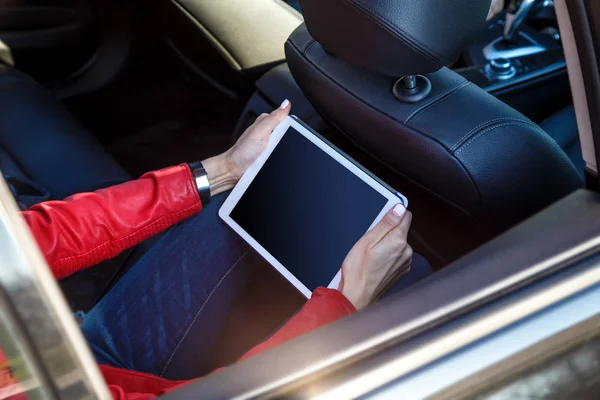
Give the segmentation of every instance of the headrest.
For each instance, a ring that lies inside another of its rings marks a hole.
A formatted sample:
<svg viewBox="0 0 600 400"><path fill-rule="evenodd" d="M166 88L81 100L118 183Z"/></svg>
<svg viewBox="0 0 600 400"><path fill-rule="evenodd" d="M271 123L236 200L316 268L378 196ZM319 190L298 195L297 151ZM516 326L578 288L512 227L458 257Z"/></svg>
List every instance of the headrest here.
<svg viewBox="0 0 600 400"><path fill-rule="evenodd" d="M300 4L307 27L312 36L329 52L351 63L385 75L397 77L434 72L453 62L483 28L490 6L491 0L300 0Z"/></svg>

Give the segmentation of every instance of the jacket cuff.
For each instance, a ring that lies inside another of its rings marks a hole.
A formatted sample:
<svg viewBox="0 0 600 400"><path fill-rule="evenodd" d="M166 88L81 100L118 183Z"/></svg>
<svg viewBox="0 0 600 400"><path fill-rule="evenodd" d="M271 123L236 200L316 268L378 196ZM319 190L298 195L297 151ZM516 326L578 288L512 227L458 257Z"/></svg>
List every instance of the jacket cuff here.
<svg viewBox="0 0 600 400"><path fill-rule="evenodd" d="M339 290L321 287L319 287L312 293L314 294L310 297L321 296L331 297L331 302L335 302L339 303L340 311L347 315L357 312L357 310L350 300L343 295Z"/></svg>

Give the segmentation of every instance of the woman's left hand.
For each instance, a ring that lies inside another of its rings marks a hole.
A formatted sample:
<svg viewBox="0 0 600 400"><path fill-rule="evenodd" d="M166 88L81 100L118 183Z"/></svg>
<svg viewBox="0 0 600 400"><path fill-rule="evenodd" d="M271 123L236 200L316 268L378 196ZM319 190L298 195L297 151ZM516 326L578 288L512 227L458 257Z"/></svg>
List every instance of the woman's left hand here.
<svg viewBox="0 0 600 400"><path fill-rule="evenodd" d="M240 137L233 147L224 153L215 157L203 161L203 165L207 173L211 188L211 195L215 195L232 189L251 164L260 156L267 147L270 135L277 125L283 121L289 114L291 109L291 103L287 100L282 103L281 107L268 114L262 114L256 120Z"/></svg>
<svg viewBox="0 0 600 400"><path fill-rule="evenodd" d="M248 128L240 137L234 146L227 151L226 155L230 162L231 172L238 181L248 168L263 152L267 147L270 135L275 128L288 116L291 109L291 103L287 100L282 103L281 107L269 114L263 114L258 117L253 125Z"/></svg>

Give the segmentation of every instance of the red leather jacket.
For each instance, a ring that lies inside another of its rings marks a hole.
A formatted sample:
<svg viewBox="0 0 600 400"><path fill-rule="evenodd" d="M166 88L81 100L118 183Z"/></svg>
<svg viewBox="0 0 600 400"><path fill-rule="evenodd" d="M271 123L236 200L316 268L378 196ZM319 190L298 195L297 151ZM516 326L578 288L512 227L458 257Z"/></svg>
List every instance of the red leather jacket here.
<svg viewBox="0 0 600 400"><path fill-rule="evenodd" d="M146 174L137 180L94 192L74 195L62 201L51 201L37 205L22 213L56 278L60 279L110 258L152 236L201 211L202 207L189 167L185 164ZM303 308L270 339L249 351L241 360L247 358L355 312L353 305L338 291L322 288L318 288ZM101 365L100 369L115 399L140 400L150 399L186 383L185 381L171 381L152 375Z"/></svg>

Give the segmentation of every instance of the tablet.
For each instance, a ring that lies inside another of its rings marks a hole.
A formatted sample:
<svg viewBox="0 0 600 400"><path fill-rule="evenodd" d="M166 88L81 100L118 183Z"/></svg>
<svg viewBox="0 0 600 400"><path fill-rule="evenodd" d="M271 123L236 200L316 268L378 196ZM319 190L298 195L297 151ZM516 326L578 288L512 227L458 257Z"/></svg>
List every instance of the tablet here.
<svg viewBox="0 0 600 400"><path fill-rule="evenodd" d="M272 133L266 150L244 174L219 211L219 216L307 298L319 286L337 288L341 277L342 262L356 242L370 229L377 224L390 209L400 203L408 207L407 199L389 187L319 135L311 130L295 117L287 117Z"/></svg>

